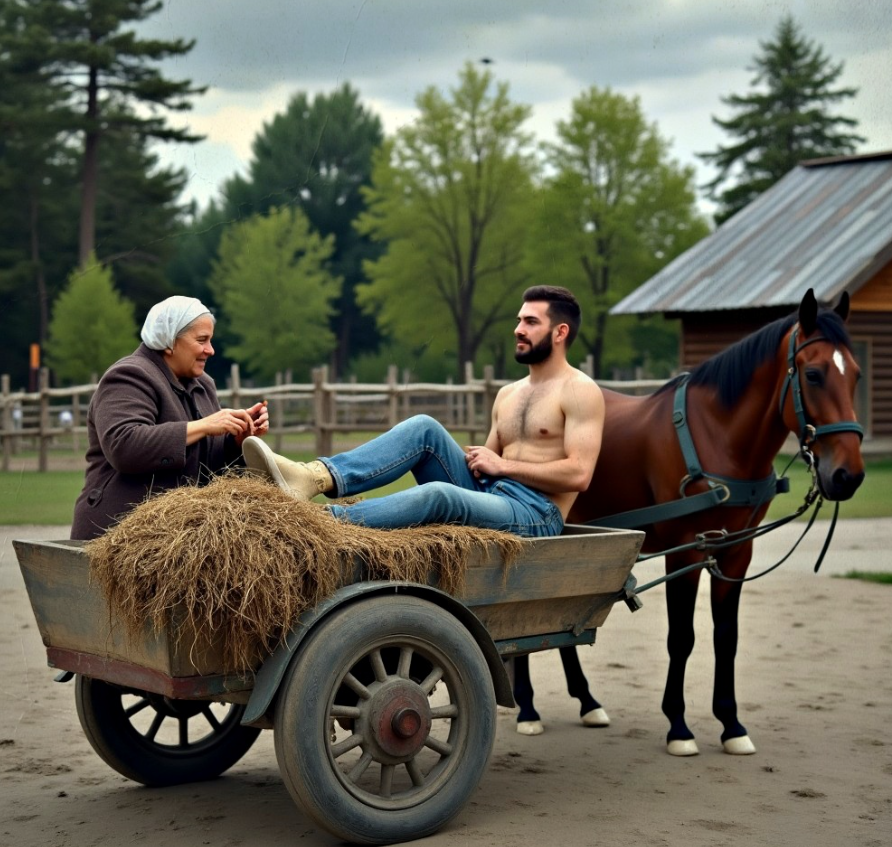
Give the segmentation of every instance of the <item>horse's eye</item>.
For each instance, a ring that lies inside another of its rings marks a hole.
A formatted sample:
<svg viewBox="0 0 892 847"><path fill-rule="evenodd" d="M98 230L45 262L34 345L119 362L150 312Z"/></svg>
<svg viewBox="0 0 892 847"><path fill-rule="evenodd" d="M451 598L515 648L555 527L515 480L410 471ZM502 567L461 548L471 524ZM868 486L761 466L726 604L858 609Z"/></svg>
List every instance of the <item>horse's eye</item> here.
<svg viewBox="0 0 892 847"><path fill-rule="evenodd" d="M816 369L806 369L805 374L806 380L809 385L820 387L823 385L823 375L821 371Z"/></svg>

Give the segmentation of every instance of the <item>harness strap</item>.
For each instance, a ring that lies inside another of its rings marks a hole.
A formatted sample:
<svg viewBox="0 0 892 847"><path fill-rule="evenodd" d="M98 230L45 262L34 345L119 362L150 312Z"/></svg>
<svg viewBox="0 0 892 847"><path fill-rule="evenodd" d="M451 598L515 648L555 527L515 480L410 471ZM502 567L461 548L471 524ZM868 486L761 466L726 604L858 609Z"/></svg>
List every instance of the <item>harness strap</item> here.
<svg viewBox="0 0 892 847"><path fill-rule="evenodd" d="M797 353L810 344L827 340L821 335L807 340L798 346L796 345L800 327L796 326L790 335L787 358L788 368L781 391L779 403L779 413L783 418L784 406L788 390L792 395L794 412L799 426L800 447L805 448L823 435L839 432L855 432L863 441L863 428L855 421L845 421L816 426L808 423L806 412L803 401L801 386L795 360Z"/></svg>
<svg viewBox="0 0 892 847"><path fill-rule="evenodd" d="M586 522L587 525L618 529L632 529L661 521L674 519L711 508L723 502L725 491L718 487L713 487L708 490L695 495L664 503L623 512Z"/></svg>
<svg viewBox="0 0 892 847"><path fill-rule="evenodd" d="M687 383L689 374L684 374L675 391L673 405L673 422L688 474L681 482L679 499L599 518L586 523L608 528L631 529L681 517L711 508L718 505L755 507L770 502L776 494L789 492L790 483L787 478L778 479L773 471L769 476L759 480L741 480L704 473L687 423L686 406ZM687 485L704 477L710 486L709 490L689 496L684 495Z"/></svg>
<svg viewBox="0 0 892 847"><path fill-rule="evenodd" d="M673 407L673 423L675 427L678 440L687 469L689 481L693 481L702 477L703 473L692 437L687 423L686 408L686 396L689 373L684 373L675 391Z"/></svg>

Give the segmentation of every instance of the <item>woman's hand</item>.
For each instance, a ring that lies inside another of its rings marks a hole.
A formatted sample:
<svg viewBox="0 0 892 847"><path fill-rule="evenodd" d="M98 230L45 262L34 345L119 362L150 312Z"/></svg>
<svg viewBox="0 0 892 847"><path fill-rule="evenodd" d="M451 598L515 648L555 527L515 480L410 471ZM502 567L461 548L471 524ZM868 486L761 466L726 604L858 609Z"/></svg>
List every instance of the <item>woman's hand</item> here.
<svg viewBox="0 0 892 847"><path fill-rule="evenodd" d="M247 436L252 435L262 437L268 433L269 427L269 418L267 406L267 401L261 401L244 411L248 417L250 424L250 429L239 434L236 434L236 443L240 446L243 441Z"/></svg>

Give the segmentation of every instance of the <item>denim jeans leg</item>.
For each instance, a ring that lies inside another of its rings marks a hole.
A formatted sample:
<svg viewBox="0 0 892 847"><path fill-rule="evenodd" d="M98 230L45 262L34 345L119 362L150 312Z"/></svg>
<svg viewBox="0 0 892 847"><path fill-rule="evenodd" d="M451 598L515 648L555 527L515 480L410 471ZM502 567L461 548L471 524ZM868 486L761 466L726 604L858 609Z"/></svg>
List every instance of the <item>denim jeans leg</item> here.
<svg viewBox="0 0 892 847"><path fill-rule="evenodd" d="M483 491L470 491L446 482L431 482L389 495L359 502L348 506L332 505L327 507L337 519L374 528L392 529L432 524L455 524L511 532L528 538L558 535L564 524L558 508L544 495L510 480L500 480Z"/></svg>
<svg viewBox="0 0 892 847"><path fill-rule="evenodd" d="M394 481L411 471L419 485L431 482L447 482L470 491L480 490L467 466L463 450L440 423L428 415L418 415L400 423L387 432L356 448L333 457L321 459L331 473L335 486L334 496L344 497L375 489Z"/></svg>

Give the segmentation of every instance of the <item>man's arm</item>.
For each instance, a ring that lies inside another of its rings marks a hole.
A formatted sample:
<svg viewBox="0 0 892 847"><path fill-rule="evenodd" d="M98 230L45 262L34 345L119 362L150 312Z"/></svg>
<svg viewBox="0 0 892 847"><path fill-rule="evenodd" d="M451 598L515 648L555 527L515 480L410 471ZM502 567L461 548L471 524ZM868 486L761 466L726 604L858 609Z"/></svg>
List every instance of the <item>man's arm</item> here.
<svg viewBox="0 0 892 847"><path fill-rule="evenodd" d="M469 468L477 474L508 477L545 493L556 494L585 491L591 482L601 445L605 410L603 396L597 385L593 381L573 379L565 385L561 393L561 409L565 417L564 434L564 458L540 463L504 459L493 445L500 447L495 429L496 407L493 412L493 428L484 448L477 448L474 455L469 457Z"/></svg>

